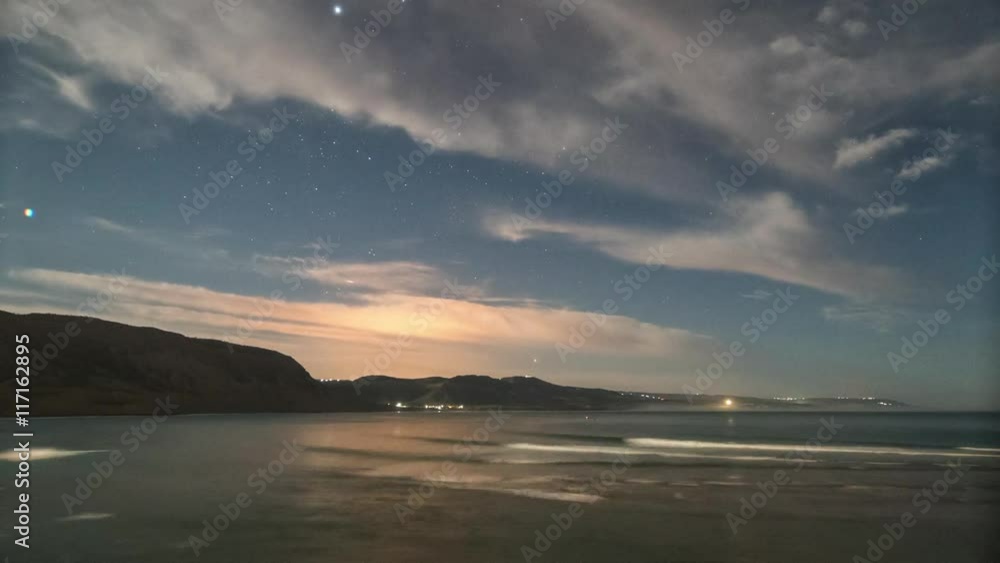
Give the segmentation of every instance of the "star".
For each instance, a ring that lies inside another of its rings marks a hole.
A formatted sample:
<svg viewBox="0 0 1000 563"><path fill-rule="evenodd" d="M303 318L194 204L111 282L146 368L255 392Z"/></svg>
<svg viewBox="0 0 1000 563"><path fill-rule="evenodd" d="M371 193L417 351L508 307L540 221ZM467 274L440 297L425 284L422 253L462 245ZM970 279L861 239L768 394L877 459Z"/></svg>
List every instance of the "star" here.
<svg viewBox="0 0 1000 563"><path fill-rule="evenodd" d="M341 5L339 4L334 4L332 7L332 12L333 14L338 16L342 14L343 13L343 9Z"/></svg>
<svg viewBox="0 0 1000 563"><path fill-rule="evenodd" d="M25 217L30 218L34 216L34 210L31 208L25 208L23 213Z"/></svg>

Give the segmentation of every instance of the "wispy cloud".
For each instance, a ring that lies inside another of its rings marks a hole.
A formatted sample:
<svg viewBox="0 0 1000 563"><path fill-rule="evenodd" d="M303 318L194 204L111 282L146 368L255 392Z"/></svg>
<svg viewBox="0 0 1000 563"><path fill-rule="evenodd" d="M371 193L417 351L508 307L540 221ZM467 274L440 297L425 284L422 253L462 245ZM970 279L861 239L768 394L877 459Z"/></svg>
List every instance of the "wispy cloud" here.
<svg viewBox="0 0 1000 563"><path fill-rule="evenodd" d="M254 258L255 269L263 274L278 277L285 272L292 271L303 278L342 292L367 295L369 299L381 298L384 294L415 295L440 295L449 283L458 283L455 279L434 266L418 262L407 261L359 262L343 262L335 260L325 260L318 262L308 258L260 256ZM485 293L481 287L463 286L462 297L468 299L484 297Z"/></svg>
<svg viewBox="0 0 1000 563"><path fill-rule="evenodd" d="M96 231L115 236L132 243L152 247L171 255L183 258L193 258L215 266L234 266L230 253L223 248L210 245L204 239L219 236L226 231L217 229L197 230L181 235L140 227L125 225L99 216L88 216L83 219L83 223Z"/></svg>
<svg viewBox="0 0 1000 563"><path fill-rule="evenodd" d="M142 238L137 230L104 218L91 216L84 219L84 223L88 226L102 231L135 237Z"/></svg>
<svg viewBox="0 0 1000 563"><path fill-rule="evenodd" d="M892 129L881 135L873 134L862 140L854 139L846 139L840 142L836 152L834 168L850 168L862 162L870 160L877 155L894 147L900 146L904 141L917 135L919 130L911 128L909 129Z"/></svg>
<svg viewBox="0 0 1000 563"><path fill-rule="evenodd" d="M741 297L748 299L755 300L764 300L769 299L773 294L769 291L760 289L756 289L751 293L741 294Z"/></svg>
<svg viewBox="0 0 1000 563"><path fill-rule="evenodd" d="M902 204L898 205L892 205L886 209L886 217L893 217L905 214L909 212L910 206L907 204Z"/></svg>
<svg viewBox="0 0 1000 563"><path fill-rule="evenodd" d="M591 321L586 311L546 308L528 304L498 306L438 296L386 294L375 303L347 304L289 300L291 289L278 280L276 289L285 290L281 300L214 291L202 287L128 278L129 283L106 312L117 321L178 331L195 336L228 339L249 315L271 310L254 325L251 338L245 342L280 350L302 359L313 372L327 376L354 377L361 375L365 361L382 352L384 344L403 335L412 335L411 352L401 355L393 367L393 373L410 376L460 373L464 366L455 359L473 353L481 364L468 366L476 370L502 369L495 356L554 353L554 344L568 339L573 329ZM609 315L579 353L580 357L630 361L637 357L658 358L665 362L707 354L713 340L690 331L647 323L625 316ZM7 301L8 294L0 292L0 301L5 309L21 312L49 311L75 314L78 302L107 288L112 278L104 275L41 269L20 269L10 273L12 282L55 290L62 304Z"/></svg>
<svg viewBox="0 0 1000 563"><path fill-rule="evenodd" d="M825 320L838 323L852 323L862 325L882 333L890 332L894 325L902 315L896 310L890 307L881 305L854 303L840 304L823 307L821 311Z"/></svg>
<svg viewBox="0 0 1000 563"><path fill-rule="evenodd" d="M896 175L897 178L912 181L933 170L948 167L952 162L955 156L952 152L947 154L936 154L932 156L927 156L905 164Z"/></svg>
<svg viewBox="0 0 1000 563"><path fill-rule="evenodd" d="M908 292L908 284L902 275L890 267L856 262L836 256L829 233L813 227L806 212L795 206L786 194L773 193L764 197L736 202L725 218L710 228L667 231L640 229L617 225L600 225L553 221L538 219L518 229L507 214L495 213L485 216L484 229L492 236L514 242L542 236L560 236L595 249L613 258L627 262L644 263L653 248L669 253L663 259L667 266L683 269L750 274L776 281L805 286L829 293L848 296L899 296Z"/></svg>
<svg viewBox="0 0 1000 563"><path fill-rule="evenodd" d="M70 103L85 111L94 111L95 105L89 96L86 90L86 83L82 78L61 74L39 64L34 62L29 62L28 64L42 74L51 80L55 87L55 91Z"/></svg>

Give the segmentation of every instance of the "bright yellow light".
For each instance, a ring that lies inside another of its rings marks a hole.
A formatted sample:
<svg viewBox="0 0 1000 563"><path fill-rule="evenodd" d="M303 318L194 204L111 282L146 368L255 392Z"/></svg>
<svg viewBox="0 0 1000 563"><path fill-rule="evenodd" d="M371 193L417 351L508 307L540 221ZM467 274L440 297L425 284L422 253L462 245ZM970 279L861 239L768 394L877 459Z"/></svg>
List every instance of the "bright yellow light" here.
<svg viewBox="0 0 1000 563"><path fill-rule="evenodd" d="M731 406L732 406L733 402L732 399L729 399L727 398L724 403L726 407Z"/></svg>

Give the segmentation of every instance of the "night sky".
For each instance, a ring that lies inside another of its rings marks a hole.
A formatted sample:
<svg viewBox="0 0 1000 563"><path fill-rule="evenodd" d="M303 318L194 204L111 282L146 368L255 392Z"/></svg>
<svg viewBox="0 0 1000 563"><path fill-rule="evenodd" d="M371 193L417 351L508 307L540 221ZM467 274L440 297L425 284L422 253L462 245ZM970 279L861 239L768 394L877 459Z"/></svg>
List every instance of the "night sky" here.
<svg viewBox="0 0 1000 563"><path fill-rule="evenodd" d="M882 396L943 408L998 408L998 287L990 264L997 252L1000 5L988 2L900 2L846 1L562 2L343 1L115 2L72 0L43 18L36 3L4 3L0 146L0 309L82 314L277 350L297 358L315 378L354 378L371 372L406 377L466 374L531 375L562 384L667 392L698 389L698 377L718 361L708 393L768 396Z"/></svg>

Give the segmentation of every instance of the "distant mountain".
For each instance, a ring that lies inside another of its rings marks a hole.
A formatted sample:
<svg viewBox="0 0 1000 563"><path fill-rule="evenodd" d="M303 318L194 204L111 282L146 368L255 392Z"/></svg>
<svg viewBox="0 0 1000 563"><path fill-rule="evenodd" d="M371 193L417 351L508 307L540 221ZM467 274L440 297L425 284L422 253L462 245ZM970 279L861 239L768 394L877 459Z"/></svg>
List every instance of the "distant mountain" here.
<svg viewBox="0 0 1000 563"><path fill-rule="evenodd" d="M690 398L682 394L639 393L555 385L532 376L498 378L481 375L403 379L371 374L352 381L318 382L292 358L271 350L194 338L153 328L131 326L87 317L44 314L17 315L0 310L0 366L0 394L0 416L12 416L15 381L15 336L28 334L31 355L30 416L105 415L150 415L159 399L179 404L177 413L320 412L450 408L477 409L500 406L512 409L551 410L619 410L689 408L891 408L907 406L891 399L770 399L701 395Z"/></svg>
<svg viewBox="0 0 1000 563"><path fill-rule="evenodd" d="M0 310L0 375L0 415L12 416L16 335L26 334L30 337L31 363L30 411L32 416L151 414L157 399L167 398L179 405L178 413L273 412L307 412L372 410L378 407L366 402L351 389L340 389L326 386L317 381L294 359L274 351L211 340L193 338L152 328L138 327L84 317L43 314L17 315Z"/></svg>
<svg viewBox="0 0 1000 563"><path fill-rule="evenodd" d="M873 397L856 398L836 397L792 398L766 398L730 395L693 395L690 403L686 394L649 393L642 396L655 398L665 406L674 406L683 405L701 407L718 407L723 406L741 409L828 409L847 410L856 409L861 410L895 408L907 408L911 405L893 399ZM731 404L726 403L731 400Z"/></svg>
<svg viewBox="0 0 1000 563"><path fill-rule="evenodd" d="M497 405L515 409L568 410L628 409L652 402L636 394L600 389L560 386L529 376L508 377L500 379L482 375L461 375L450 378L436 377L420 379L402 379L381 375L361 377L348 385L357 388L362 398L378 404L393 406L400 402L410 408L422 408L426 405L435 405L471 408L479 408ZM343 385L343 382L335 382L330 385Z"/></svg>
<svg viewBox="0 0 1000 563"><path fill-rule="evenodd" d="M343 381L327 383L332 387L345 386L357 389L361 396L370 402L398 409L473 409L499 405L514 409L556 410L665 409L688 408L789 409L827 408L834 409L858 409L907 407L905 403L890 399L870 398L853 399L837 398L812 398L788 399L709 395L688 396L683 394L629 392L555 385L534 377L524 376L497 378L481 375L463 375L450 378L436 377L417 379L404 379L372 374L351 382Z"/></svg>

